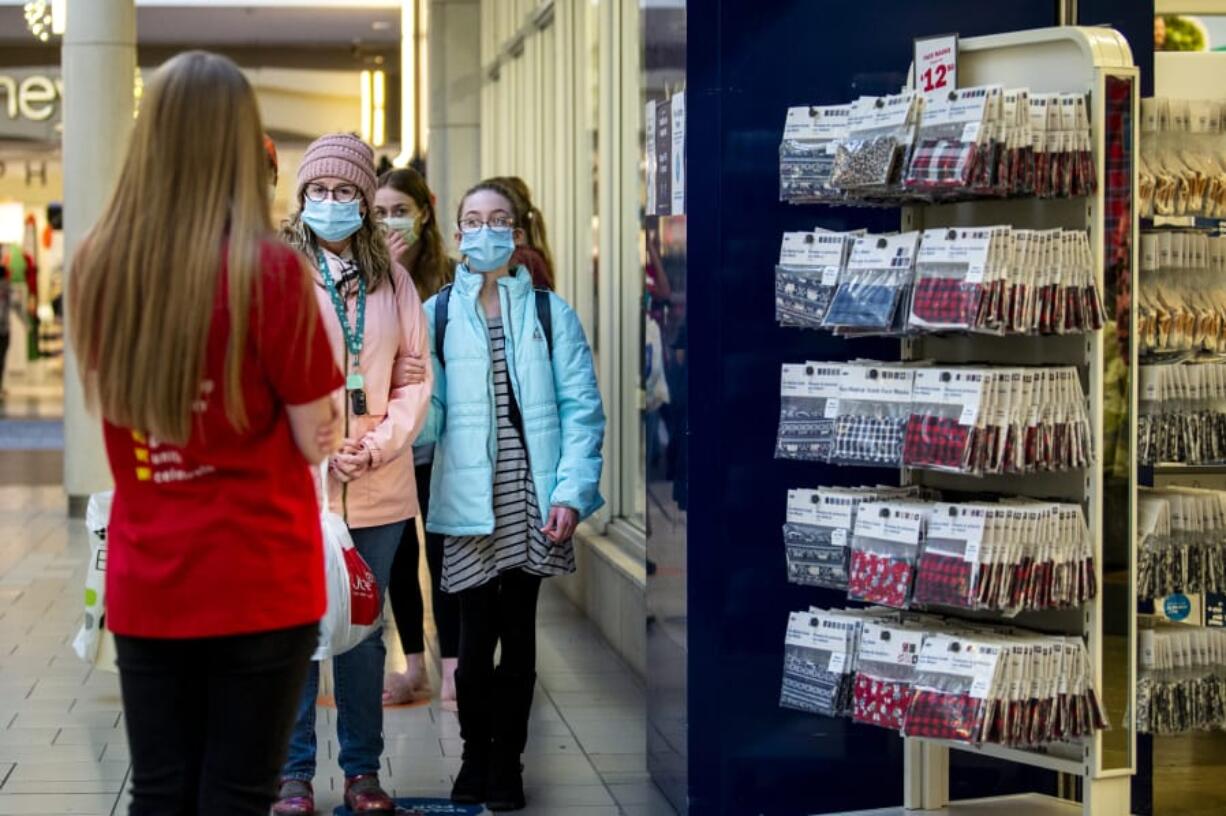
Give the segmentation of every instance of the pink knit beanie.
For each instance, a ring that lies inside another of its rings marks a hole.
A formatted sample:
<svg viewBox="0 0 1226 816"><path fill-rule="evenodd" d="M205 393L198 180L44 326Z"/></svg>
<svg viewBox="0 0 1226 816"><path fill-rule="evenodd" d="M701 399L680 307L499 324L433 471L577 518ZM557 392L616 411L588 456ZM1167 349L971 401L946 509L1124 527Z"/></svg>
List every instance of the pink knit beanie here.
<svg viewBox="0 0 1226 816"><path fill-rule="evenodd" d="M296 196L301 201L303 190L308 183L324 177L342 178L358 187L368 209L373 207L377 186L373 149L355 135L342 133L321 136L308 147L298 168Z"/></svg>

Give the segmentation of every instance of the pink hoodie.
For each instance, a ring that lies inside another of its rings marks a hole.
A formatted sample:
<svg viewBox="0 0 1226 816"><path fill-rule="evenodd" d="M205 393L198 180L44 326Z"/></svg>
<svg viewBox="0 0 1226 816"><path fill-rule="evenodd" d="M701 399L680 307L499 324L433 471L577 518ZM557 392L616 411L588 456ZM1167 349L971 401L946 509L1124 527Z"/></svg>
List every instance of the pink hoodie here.
<svg viewBox="0 0 1226 816"><path fill-rule="evenodd" d="M411 447L422 428L428 412L433 381L432 369L427 365L427 380L422 384L393 388L391 382L394 363L414 351L428 360L428 336L422 304L410 276L401 265L393 263L393 286L383 285L367 297L364 340L358 367L365 380L368 414L358 417L349 412L346 438L359 439L372 453L373 468L348 485L347 496L342 504L342 484L334 478L329 479L331 507L341 510L351 528L357 529L396 523L420 515ZM320 312L338 366L348 375L344 337L332 300L316 269L316 293ZM324 253L335 281L341 276L340 261L334 254ZM356 318L356 297L347 301L350 326Z"/></svg>

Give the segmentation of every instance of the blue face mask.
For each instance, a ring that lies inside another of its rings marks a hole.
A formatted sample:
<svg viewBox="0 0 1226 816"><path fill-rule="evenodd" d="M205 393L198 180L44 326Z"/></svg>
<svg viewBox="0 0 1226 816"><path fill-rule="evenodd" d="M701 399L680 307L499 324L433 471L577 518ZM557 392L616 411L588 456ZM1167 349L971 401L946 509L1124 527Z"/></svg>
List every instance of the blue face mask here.
<svg viewBox="0 0 1226 816"><path fill-rule="evenodd" d="M363 222L359 200L345 203L336 202L329 199L322 201L315 201L307 199L302 210L302 219L317 237L327 241L341 241L351 236L359 230Z"/></svg>
<svg viewBox="0 0 1226 816"><path fill-rule="evenodd" d="M506 266L515 250L513 229L496 230L486 225L476 232L463 234L460 245L461 253L467 258L468 266L473 270L479 272L491 272Z"/></svg>

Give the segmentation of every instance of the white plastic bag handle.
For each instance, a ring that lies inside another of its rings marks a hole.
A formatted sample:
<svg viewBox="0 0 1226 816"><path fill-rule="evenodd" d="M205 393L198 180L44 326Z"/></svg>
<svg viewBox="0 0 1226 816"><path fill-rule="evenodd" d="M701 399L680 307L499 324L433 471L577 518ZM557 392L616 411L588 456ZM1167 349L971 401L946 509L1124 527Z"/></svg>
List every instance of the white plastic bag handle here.
<svg viewBox="0 0 1226 816"><path fill-rule="evenodd" d="M322 512L324 516L328 515L330 510L329 503L328 478L329 459L326 457L320 466L320 479L322 499Z"/></svg>

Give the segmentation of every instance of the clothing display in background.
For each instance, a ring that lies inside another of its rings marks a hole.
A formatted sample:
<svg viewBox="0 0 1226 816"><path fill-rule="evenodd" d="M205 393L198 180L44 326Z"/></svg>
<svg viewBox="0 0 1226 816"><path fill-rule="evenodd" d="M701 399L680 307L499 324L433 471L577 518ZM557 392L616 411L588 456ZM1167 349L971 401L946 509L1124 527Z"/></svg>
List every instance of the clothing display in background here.
<svg viewBox="0 0 1226 816"><path fill-rule="evenodd" d="M1107 323L1087 232L1076 230L1028 230L1002 226L940 228L888 236L816 231L785 233L775 277L776 318L780 325L810 329L825 328L844 336L879 334L895 336L953 332L1001 335L1061 335L1097 331Z"/></svg>
<svg viewBox="0 0 1226 816"><path fill-rule="evenodd" d="M811 363L783 366L780 424L775 457L850 465L934 469L975 475L1064 471L1088 467L1094 460L1090 422L1076 368L932 367L866 362L850 363Z"/></svg>
<svg viewBox="0 0 1226 816"><path fill-rule="evenodd" d="M1163 624L1139 632L1139 674L1137 686L1137 728L1140 733L1169 735L1200 731L1226 731L1226 629Z"/></svg>
<svg viewBox="0 0 1226 816"><path fill-rule="evenodd" d="M1164 216L1195 216L1218 218L1226 216L1226 100L1197 100L1160 97L1141 99L1141 146L1138 164L1138 187L1139 209L1141 217Z"/></svg>
<svg viewBox="0 0 1226 816"><path fill-rule="evenodd" d="M1226 364L1209 361L1202 363L1141 365L1139 374L1137 460L1142 465L1169 463L1200 465L1226 462Z"/></svg>
<svg viewBox="0 0 1226 816"><path fill-rule="evenodd" d="M1137 591L1139 599L1150 600L1177 593L1226 593L1226 492L1185 487L1143 490L1140 494L1138 504Z"/></svg>
<svg viewBox="0 0 1226 816"><path fill-rule="evenodd" d="M876 608L849 610L811 610L791 613L786 641L782 705L828 716L850 715L854 720L897 730L905 736L1027 748L1083 739L1107 727L1085 644L1080 637L1068 637Z"/></svg>
<svg viewBox="0 0 1226 816"><path fill-rule="evenodd" d="M1195 232L1160 231L1143 233L1140 242L1140 271L1137 310L1138 337L1142 356L1160 362L1163 358L1180 359L1194 353L1226 354L1226 238Z"/></svg>
<svg viewBox="0 0 1226 816"><path fill-rule="evenodd" d="M909 90L883 97L863 96L846 105L789 108L780 147L780 200L796 204L817 203L880 204L1027 196L1063 198L1093 195L1097 185L1087 96L1073 93L1032 93L1026 89L987 85L954 90L948 97L935 96L928 99Z"/></svg>

